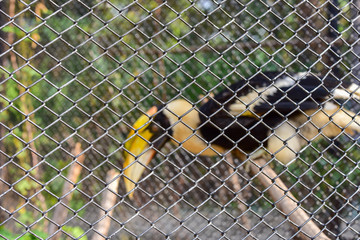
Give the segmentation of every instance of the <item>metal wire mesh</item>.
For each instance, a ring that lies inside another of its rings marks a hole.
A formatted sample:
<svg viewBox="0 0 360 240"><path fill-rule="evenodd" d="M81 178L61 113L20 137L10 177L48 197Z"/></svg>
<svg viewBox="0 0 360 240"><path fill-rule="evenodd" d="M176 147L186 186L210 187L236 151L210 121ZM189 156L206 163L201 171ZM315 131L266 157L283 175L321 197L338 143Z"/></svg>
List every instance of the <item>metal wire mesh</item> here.
<svg viewBox="0 0 360 240"><path fill-rule="evenodd" d="M240 79L247 79L262 71L331 73L343 82L357 82L359 78L359 2L336 0L307 1L203 0L196 1L182 0L175 1L77 0L45 1L9 0L0 2L0 27L1 31L0 138L0 236L5 239L163 239L293 239L302 229L294 230L292 221L279 209L256 177L250 174L245 162L231 156L205 157L194 155L180 147L168 143L148 166L134 192L134 199L129 198L123 183L124 142L136 119L153 105L164 104L181 97L199 106L221 90ZM360 176L360 155L358 142L344 134L333 139L310 142L303 149L293 164L284 166L272 159L271 166L299 201L299 205L330 239L360 239L360 200L359 196ZM340 105L359 113L358 101L351 99Z"/></svg>

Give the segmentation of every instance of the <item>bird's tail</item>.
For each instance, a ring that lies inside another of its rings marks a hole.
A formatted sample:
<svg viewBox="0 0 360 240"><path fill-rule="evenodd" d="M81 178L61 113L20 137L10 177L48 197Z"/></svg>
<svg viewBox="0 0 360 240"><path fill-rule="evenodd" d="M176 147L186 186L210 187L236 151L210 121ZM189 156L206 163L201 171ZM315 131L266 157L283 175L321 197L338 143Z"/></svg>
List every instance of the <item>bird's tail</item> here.
<svg viewBox="0 0 360 240"><path fill-rule="evenodd" d="M333 93L334 98L337 99L346 99L353 98L359 100L360 100L360 86L354 83L349 84L351 85L344 85L340 88L335 89Z"/></svg>
<svg viewBox="0 0 360 240"><path fill-rule="evenodd" d="M322 134L326 135L327 137L332 138L338 136L343 131L351 135L355 135L355 133L360 133L360 116L353 112L349 110L345 109L324 109L326 110L314 112L311 118L311 122L316 128L321 129Z"/></svg>
<svg viewBox="0 0 360 240"><path fill-rule="evenodd" d="M351 133L357 132L360 133L360 117L358 114L346 109L342 109L331 115L330 116L332 117L332 121L336 124L335 125L339 126L345 130L346 132ZM335 89L333 95L335 99L353 99L360 100L360 86L354 83L344 85L340 88Z"/></svg>

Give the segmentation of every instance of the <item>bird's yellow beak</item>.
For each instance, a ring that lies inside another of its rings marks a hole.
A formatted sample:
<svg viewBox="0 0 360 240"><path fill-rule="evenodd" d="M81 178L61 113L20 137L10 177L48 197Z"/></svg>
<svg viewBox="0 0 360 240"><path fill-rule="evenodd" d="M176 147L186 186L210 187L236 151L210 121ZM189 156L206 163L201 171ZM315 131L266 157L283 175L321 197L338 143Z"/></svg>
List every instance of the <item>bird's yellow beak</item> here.
<svg viewBox="0 0 360 240"><path fill-rule="evenodd" d="M134 193L135 183L137 183L146 167L154 156L157 151L149 147L149 142L153 134L148 128L150 121L150 117L158 111L157 107L154 106L144 115L139 118L135 123L127 138L125 145L125 149L124 153L125 157L125 161L123 165L124 173L124 178L126 190L128 192L131 199Z"/></svg>

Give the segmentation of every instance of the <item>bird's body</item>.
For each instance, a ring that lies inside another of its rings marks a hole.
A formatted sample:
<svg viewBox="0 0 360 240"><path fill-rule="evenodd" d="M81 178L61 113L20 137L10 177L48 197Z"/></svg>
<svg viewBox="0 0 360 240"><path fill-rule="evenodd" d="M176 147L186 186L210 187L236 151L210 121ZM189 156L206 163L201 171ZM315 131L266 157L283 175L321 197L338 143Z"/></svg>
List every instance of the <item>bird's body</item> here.
<svg viewBox="0 0 360 240"><path fill-rule="evenodd" d="M360 99L360 87L355 84L344 84L332 77L321 77L307 73L290 75L271 72L258 74L247 80L242 80L230 86L216 95L198 108L186 101L181 99L176 100L162 107L158 107L149 128L155 125L156 133L149 140L154 147L159 149L164 142L169 139L186 149L193 154L211 156L224 154L236 149L245 155L251 155L261 151L269 154L281 162L286 164L293 160L301 150L303 146L321 136L331 138L335 137L343 131L350 133L360 130L360 119L355 113L340 108L338 100L351 98ZM149 162L149 155L145 151L139 159L140 164L136 162L134 156L129 157L125 166L130 173L131 165L141 168ZM135 183L139 177L139 172L133 175L124 173ZM128 190L133 187L133 183L128 185ZM142 131L139 127L138 132L140 136Z"/></svg>

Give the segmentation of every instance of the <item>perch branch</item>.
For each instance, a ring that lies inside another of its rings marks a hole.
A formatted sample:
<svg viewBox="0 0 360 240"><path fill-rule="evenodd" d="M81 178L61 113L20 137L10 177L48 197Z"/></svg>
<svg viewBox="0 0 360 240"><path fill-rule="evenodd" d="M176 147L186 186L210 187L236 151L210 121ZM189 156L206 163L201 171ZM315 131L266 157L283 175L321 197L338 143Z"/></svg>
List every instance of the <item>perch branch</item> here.
<svg viewBox="0 0 360 240"><path fill-rule="evenodd" d="M297 231L300 229L300 239L306 239L327 240L329 239L318 227L311 219L307 213L302 209L298 206L298 202L295 197L291 194L285 184L281 180L275 172L268 166L266 166L266 161L263 159L253 160L250 167L252 174L258 177L258 178L262 184L267 190L278 208L293 222Z"/></svg>
<svg viewBox="0 0 360 240"><path fill-rule="evenodd" d="M108 191L104 191L102 194L102 200L101 204L102 209L101 210L100 208L99 216L103 216L104 214L103 208L105 211L105 218L100 221L97 225L97 229L98 234L94 234L92 240L103 240L104 238L103 236L107 237L111 224L111 218L107 215L111 216L113 211L109 210L116 204L116 194L113 193L118 193L118 189L119 183L120 178L118 178L112 182L111 181L119 175L119 174L116 170L112 169L107 172L106 183L107 183L111 182L108 186Z"/></svg>
<svg viewBox="0 0 360 240"><path fill-rule="evenodd" d="M83 154L79 156L78 155L82 152L81 144L78 141L75 145L73 156L78 156L77 160L71 165L68 173L66 178L70 181L65 181L62 192L63 197L59 199L59 203L55 208L53 218L55 220L56 224L50 224L48 229L50 234L54 233L57 229L59 225L62 225L65 221L67 216L67 212L62 205L67 206L71 199L71 195L72 197L71 191L81 172L82 167L81 166L85 159L85 155ZM59 239L61 235L59 234L54 235L51 239L55 240Z"/></svg>
<svg viewBox="0 0 360 240"><path fill-rule="evenodd" d="M231 166L233 166L235 166L232 155L231 154L227 154L229 155L226 155L226 160L230 165L232 165L228 167L228 170L230 175L232 174L231 178L229 179L233 187L233 189L237 194L236 196L240 203L238 204L238 208L239 208L242 214L241 218L242 224L247 230L251 230L249 229L251 228L250 221L245 214L247 210L247 208L245 204L243 204L244 198L242 190L241 192L241 187L239 178L237 174L234 170Z"/></svg>

